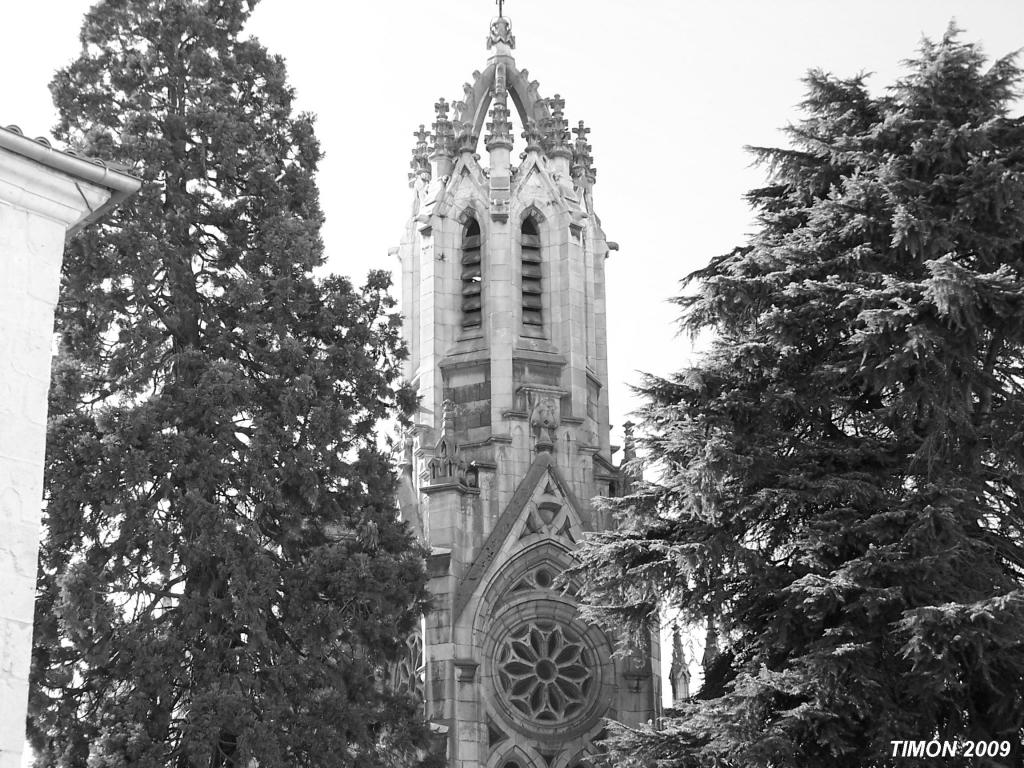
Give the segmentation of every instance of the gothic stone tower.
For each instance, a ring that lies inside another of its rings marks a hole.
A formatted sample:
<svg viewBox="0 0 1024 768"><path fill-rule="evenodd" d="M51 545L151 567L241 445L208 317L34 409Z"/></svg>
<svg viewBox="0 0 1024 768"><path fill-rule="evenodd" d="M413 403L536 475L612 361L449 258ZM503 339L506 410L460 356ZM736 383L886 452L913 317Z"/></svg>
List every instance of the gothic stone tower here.
<svg viewBox="0 0 1024 768"><path fill-rule="evenodd" d="M562 98L541 99L537 84L513 60L514 41L507 18L497 17L490 26L488 63L452 106L440 99L432 132L420 127L412 164L413 210L399 251L409 379L417 387L421 408L407 442L400 506L430 549L430 585L436 608L425 621L425 707L451 766L459 768L574 768L590 753L607 716L629 723L644 722L658 714L657 643L632 659L613 658L614 638L579 619L572 585L557 582L585 533L611 525L590 499L619 492L623 478L610 462L604 264L609 247L591 202L595 174L583 122L569 134ZM510 109L516 109L526 142L519 165L513 165ZM478 153L478 138L485 127L486 161Z"/></svg>

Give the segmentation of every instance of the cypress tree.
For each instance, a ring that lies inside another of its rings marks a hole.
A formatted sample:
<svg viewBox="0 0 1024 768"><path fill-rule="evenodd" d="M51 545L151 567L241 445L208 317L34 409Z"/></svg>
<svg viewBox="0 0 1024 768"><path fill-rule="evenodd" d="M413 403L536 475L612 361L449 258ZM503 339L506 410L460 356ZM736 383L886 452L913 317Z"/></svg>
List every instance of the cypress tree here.
<svg viewBox="0 0 1024 768"><path fill-rule="evenodd" d="M41 766L183 768L407 765L424 741L415 698L380 686L385 664L405 650L404 639L416 626L426 599L422 554L393 511L393 473L375 438L379 422L410 402L398 383L402 349L386 273L372 273L360 289L343 277L314 277L324 258L319 230L323 220L314 175L321 155L310 115L294 115L283 60L241 33L256 0L102 0L84 18L81 56L55 76L52 88L61 119L57 135L89 155L124 165L144 179L143 191L109 221L78 236L67 249L56 326L61 348L54 365L45 478L45 540L42 546L29 729Z"/></svg>
<svg viewBox="0 0 1024 768"><path fill-rule="evenodd" d="M862 76L844 80L815 70L808 75L803 121L789 128L790 147L752 150L769 169L769 183L748 193L760 226L745 244L689 276L697 290L677 298L686 332L715 331L715 341L693 365L670 377L644 379L642 413L647 476L628 497L608 502L624 517L622 530L597 536L581 552L592 618L641 627L666 607L718 631L720 650L701 691L659 729L616 727L608 744L619 765L700 766L865 766L937 764L893 754L894 740L998 741L998 756L986 762L944 757L942 765L1009 765L1019 758L1024 718L1024 508L1024 120L1009 116L1021 77L1011 55L988 65L977 45L961 42L953 26L939 43L925 41L904 77L882 97L870 96Z"/></svg>

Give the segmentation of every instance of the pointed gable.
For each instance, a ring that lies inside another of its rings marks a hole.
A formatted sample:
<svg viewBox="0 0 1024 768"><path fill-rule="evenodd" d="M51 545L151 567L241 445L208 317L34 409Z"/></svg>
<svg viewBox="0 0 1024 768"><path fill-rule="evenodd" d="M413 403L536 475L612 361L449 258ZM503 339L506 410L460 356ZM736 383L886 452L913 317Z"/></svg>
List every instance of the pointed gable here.
<svg viewBox="0 0 1024 768"><path fill-rule="evenodd" d="M460 582L455 599L453 618L457 621L473 596L500 565L507 562L518 551L546 539L568 551L575 547L581 538L584 528L580 504L562 478L549 453L540 452L516 490L509 505L498 520L466 575Z"/></svg>

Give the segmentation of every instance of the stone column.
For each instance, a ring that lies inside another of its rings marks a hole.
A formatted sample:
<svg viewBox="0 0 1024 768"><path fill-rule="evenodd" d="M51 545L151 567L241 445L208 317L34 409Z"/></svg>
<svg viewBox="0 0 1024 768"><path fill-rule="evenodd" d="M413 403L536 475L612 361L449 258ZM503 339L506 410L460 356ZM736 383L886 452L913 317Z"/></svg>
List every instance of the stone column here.
<svg viewBox="0 0 1024 768"><path fill-rule="evenodd" d="M54 312L58 294L63 249L66 236L98 218L140 187L136 179L84 160L54 151L45 142L29 140L11 129L0 129L0 530L4 531L0 552L0 768L19 768L24 744L40 523L48 393Z"/></svg>

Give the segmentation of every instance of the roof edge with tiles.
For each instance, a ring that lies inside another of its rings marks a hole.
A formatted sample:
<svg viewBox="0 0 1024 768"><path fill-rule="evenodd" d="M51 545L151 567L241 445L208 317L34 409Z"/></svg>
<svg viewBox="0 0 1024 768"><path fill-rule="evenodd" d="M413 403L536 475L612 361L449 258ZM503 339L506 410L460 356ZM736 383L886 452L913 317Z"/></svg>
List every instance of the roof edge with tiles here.
<svg viewBox="0 0 1024 768"><path fill-rule="evenodd" d="M84 157L72 151L55 149L46 138L31 139L23 135L21 129L14 125L0 128L0 150L6 150L81 181L110 190L110 197L104 204L92 211L67 232L69 237L82 228L101 218L141 188L141 180L115 165L102 160Z"/></svg>

